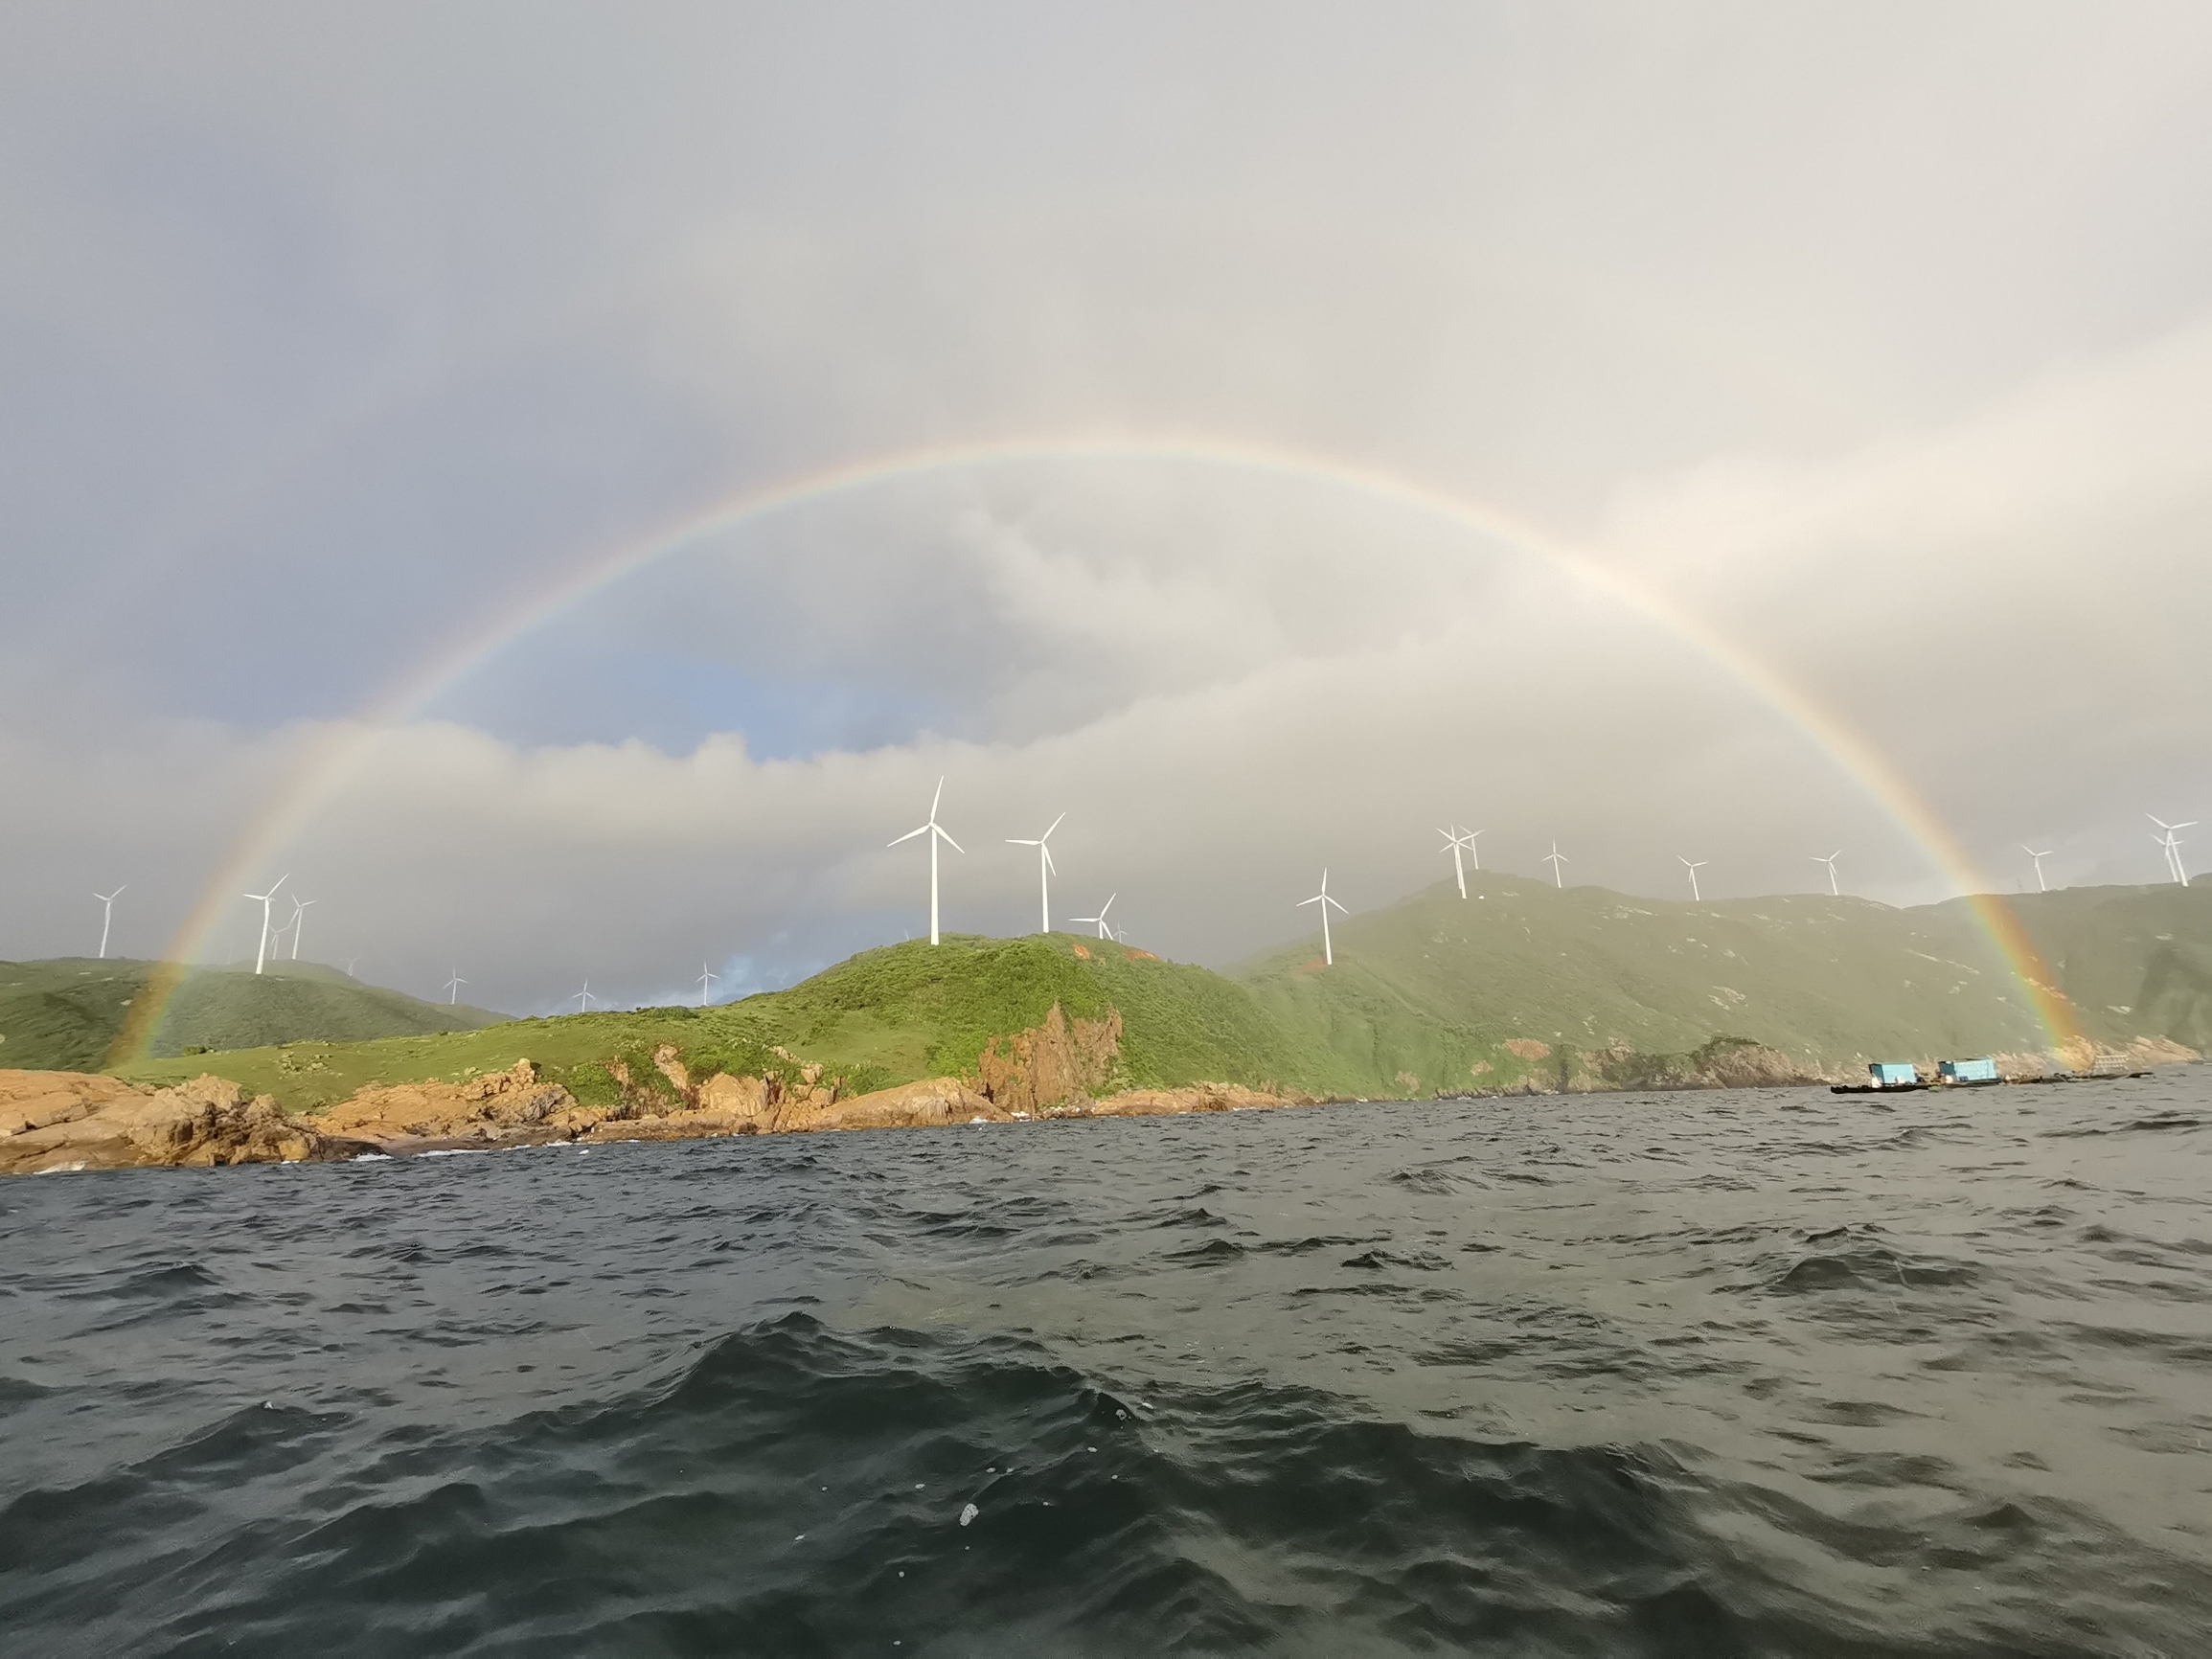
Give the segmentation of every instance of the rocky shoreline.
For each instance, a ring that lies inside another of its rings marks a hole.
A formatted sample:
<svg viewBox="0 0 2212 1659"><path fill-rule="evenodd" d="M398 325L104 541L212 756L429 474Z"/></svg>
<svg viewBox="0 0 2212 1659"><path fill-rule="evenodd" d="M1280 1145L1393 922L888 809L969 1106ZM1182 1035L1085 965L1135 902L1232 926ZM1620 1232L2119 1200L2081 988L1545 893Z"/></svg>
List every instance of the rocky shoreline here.
<svg viewBox="0 0 2212 1659"><path fill-rule="evenodd" d="M321 1113L286 1115L268 1095L248 1099L239 1084L210 1075L171 1088L149 1090L103 1075L0 1070L0 1174L156 1167L212 1167L257 1163L315 1162L555 1144L589 1145L885 1127L924 1127L1069 1118L1152 1116L1314 1104L1315 1097L1221 1084L1138 1090L1035 1108L992 1099L957 1079L929 1079L842 1099L811 1079L782 1089L778 1079L717 1075L695 1087L683 1078L680 1103L660 1111L582 1104L524 1058L508 1070L456 1083L427 1082L366 1088Z"/></svg>

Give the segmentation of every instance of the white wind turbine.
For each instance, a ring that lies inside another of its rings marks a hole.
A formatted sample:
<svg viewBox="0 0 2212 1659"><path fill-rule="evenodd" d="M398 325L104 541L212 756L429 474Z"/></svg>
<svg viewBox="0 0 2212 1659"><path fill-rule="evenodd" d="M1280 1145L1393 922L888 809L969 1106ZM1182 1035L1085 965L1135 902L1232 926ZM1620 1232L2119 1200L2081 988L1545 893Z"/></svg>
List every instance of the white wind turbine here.
<svg viewBox="0 0 2212 1659"><path fill-rule="evenodd" d="M1325 866L1322 877L1320 892L1314 897L1299 901L1297 907L1311 904L1318 904L1324 934L1325 966L1333 966L1333 949L1329 922L1329 910L1333 906L1341 913L1348 914L1347 908L1327 893L1327 870Z"/></svg>
<svg viewBox="0 0 2212 1659"><path fill-rule="evenodd" d="M263 913L256 970L257 976L262 972L266 958L269 936L270 907L275 896L288 875L271 887L265 895L244 895L248 899L263 903Z"/></svg>
<svg viewBox="0 0 2212 1659"><path fill-rule="evenodd" d="M1692 861L1678 855L1678 861L1685 865L1693 891L1693 902L1701 902L1697 872L1707 865L1708 861Z"/></svg>
<svg viewBox="0 0 2212 1659"><path fill-rule="evenodd" d="M2031 857L2039 883L2039 892L2047 892L2048 888L2041 861L2043 857L2051 855L2051 850L2037 851L2022 843L2021 850Z"/></svg>
<svg viewBox="0 0 2212 1659"><path fill-rule="evenodd" d="M106 895L92 895L103 903L103 923L98 958L103 960L109 939L112 916L112 905L114 900L126 888L126 884L121 884L113 893Z"/></svg>
<svg viewBox="0 0 2212 1659"><path fill-rule="evenodd" d="M1106 919L1110 910L1111 906L1118 895L1118 891L1111 895L1097 916L1088 918L1071 918L1071 922L1095 924L1098 938L1106 939L1112 937L1111 930Z"/></svg>
<svg viewBox="0 0 2212 1659"><path fill-rule="evenodd" d="M301 936L304 931L304 914L306 909L320 900L302 900L295 896L293 916L289 924L292 932L291 959L299 960Z"/></svg>
<svg viewBox="0 0 2212 1659"><path fill-rule="evenodd" d="M1555 889L1563 889L1563 880L1561 869L1564 862L1571 861L1558 852L1556 840L1552 844L1552 852L1541 862L1550 863L1554 869L1555 880Z"/></svg>
<svg viewBox="0 0 2212 1659"><path fill-rule="evenodd" d="M457 1007L457 993L460 987L469 983L457 974L457 966L444 989L449 989L449 1005Z"/></svg>
<svg viewBox="0 0 2212 1659"><path fill-rule="evenodd" d="M1825 857L1814 854L1812 861L1824 864L1827 868L1831 881L1832 897L1839 897L1839 887L1836 874L1836 861L1840 855L1840 849Z"/></svg>
<svg viewBox="0 0 2212 1659"><path fill-rule="evenodd" d="M1462 833L1454 828L1437 831L1446 838L1446 846L1439 849L1439 852L1448 851L1454 858L1455 873L1460 896L1464 900L1467 897L1463 853L1474 851L1474 836L1481 832Z"/></svg>
<svg viewBox="0 0 2212 1659"><path fill-rule="evenodd" d="M595 1000L604 1000L596 998L589 990L587 978L583 983L583 989L577 993L573 993L573 999L580 1002L580 1013L589 1011L590 1003Z"/></svg>
<svg viewBox="0 0 2212 1659"><path fill-rule="evenodd" d="M701 988L701 1009L709 1007L709 988L712 983L718 982L719 976L712 972L707 964L702 963L702 973L699 980Z"/></svg>
<svg viewBox="0 0 2212 1659"><path fill-rule="evenodd" d="M2169 824L2147 812L2147 817L2164 832L2163 838L2154 836L2164 848L2169 870L2175 880L2187 887L2188 881L2179 858L2178 848L2179 844L2174 833L2180 829L2194 827L2197 821L2186 821L2176 824Z"/></svg>
<svg viewBox="0 0 2212 1659"><path fill-rule="evenodd" d="M1049 875L1057 872L1047 846L1049 836L1066 817L1063 811L1039 837L1033 839L1007 838L1008 844L1036 846L1040 854L1040 931L1047 933L1053 932L1049 918Z"/></svg>
<svg viewBox="0 0 2212 1659"><path fill-rule="evenodd" d="M938 844L940 840L953 847L954 852L965 852L936 822L936 812L941 800L944 780L942 776L931 805L929 816L924 825L895 839L889 846L896 846L918 835L929 834L931 854L930 942L933 947L940 943L939 915L939 868Z"/></svg>

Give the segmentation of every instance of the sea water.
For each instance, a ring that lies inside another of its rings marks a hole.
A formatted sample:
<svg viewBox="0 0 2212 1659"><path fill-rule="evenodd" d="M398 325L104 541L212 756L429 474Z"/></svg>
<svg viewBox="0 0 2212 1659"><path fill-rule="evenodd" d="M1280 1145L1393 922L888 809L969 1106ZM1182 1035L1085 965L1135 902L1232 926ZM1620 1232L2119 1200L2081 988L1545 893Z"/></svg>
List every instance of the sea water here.
<svg viewBox="0 0 2212 1659"><path fill-rule="evenodd" d="M1802 1655L2203 1654L2212 1645L2212 1076L2194 1066L2137 1079L1870 1098L1780 1091L1508 1099L517 1151L475 1158L20 1177L0 1185L0 1647L12 1653L987 1654L1197 1652Z"/></svg>

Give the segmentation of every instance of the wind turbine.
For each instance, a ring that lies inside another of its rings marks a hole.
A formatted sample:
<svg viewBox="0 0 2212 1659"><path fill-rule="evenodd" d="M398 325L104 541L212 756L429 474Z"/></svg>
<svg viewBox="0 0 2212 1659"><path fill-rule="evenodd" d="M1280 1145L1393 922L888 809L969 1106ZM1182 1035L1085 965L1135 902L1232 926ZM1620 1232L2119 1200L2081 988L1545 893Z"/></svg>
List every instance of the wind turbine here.
<svg viewBox="0 0 2212 1659"><path fill-rule="evenodd" d="M1105 904L1097 916L1089 918L1070 918L1073 922L1096 924L1098 938L1105 939L1112 937L1111 930L1106 920L1113 901L1118 896L1118 890Z"/></svg>
<svg viewBox="0 0 2212 1659"><path fill-rule="evenodd" d="M263 913L256 970L257 976L262 972L267 953L271 904L277 892L288 877L288 873L286 877L283 877L263 895L245 894L246 898L263 903Z"/></svg>
<svg viewBox="0 0 2212 1659"><path fill-rule="evenodd" d="M702 974L699 982L701 986L701 1009L709 1007L709 985L718 981L719 976L712 973L707 964L702 963Z"/></svg>
<svg viewBox="0 0 2212 1659"><path fill-rule="evenodd" d="M109 937L112 916L112 905L114 900L126 888L126 884L122 884L110 895L92 895L103 903L103 922L99 953L99 958L103 960Z"/></svg>
<svg viewBox="0 0 2212 1659"><path fill-rule="evenodd" d="M1333 950L1329 923L1329 910L1333 906L1340 912L1348 914L1347 908L1327 893L1327 870L1325 866L1322 877L1320 891L1316 896L1298 902L1297 907L1312 904L1319 905L1324 936L1325 966L1333 966Z"/></svg>
<svg viewBox="0 0 2212 1659"><path fill-rule="evenodd" d="M457 992L459 987L469 983L458 975L456 967L452 976L444 988L449 989L449 1006L457 1006Z"/></svg>
<svg viewBox="0 0 2212 1659"><path fill-rule="evenodd" d="M1440 852L1448 851L1453 856L1459 894L1464 900L1467 897L1463 852L1473 851L1475 832L1463 834L1454 828L1437 831L1446 838L1447 845Z"/></svg>
<svg viewBox="0 0 2212 1659"><path fill-rule="evenodd" d="M1685 865L1693 891L1693 902L1701 902L1697 872L1710 861L1691 861L1678 855L1678 861Z"/></svg>
<svg viewBox="0 0 2212 1659"><path fill-rule="evenodd" d="M936 810L941 800L944 780L941 776L927 820L924 825L895 839L889 846L896 846L918 835L929 834L931 854L930 943L934 946L940 943L939 915L939 868L938 844L940 840L953 847L955 852L965 852L936 822Z"/></svg>
<svg viewBox="0 0 2212 1659"><path fill-rule="evenodd" d="M2037 851L2021 843L2021 850L2027 853L2034 862L2035 873L2038 876L2040 892L2048 892L2047 882L2044 876L2041 861L2043 857L2050 855L2051 850Z"/></svg>
<svg viewBox="0 0 2212 1659"><path fill-rule="evenodd" d="M1563 889L1563 880L1561 868L1564 862L1571 861L1558 852L1556 840L1552 843L1552 852L1540 861L1550 863L1554 869L1555 878L1555 889Z"/></svg>
<svg viewBox="0 0 2212 1659"><path fill-rule="evenodd" d="M346 972L349 978L354 977L354 966L360 958L357 956L347 959Z"/></svg>
<svg viewBox="0 0 2212 1659"><path fill-rule="evenodd" d="M1825 857L1814 855L1811 861L1826 864L1831 881L1832 897L1839 897L1839 887L1836 875L1836 861L1840 855L1840 849Z"/></svg>
<svg viewBox="0 0 2212 1659"><path fill-rule="evenodd" d="M2182 885L2188 885L2187 878L2179 859L2178 851L2179 844L2175 838L2175 831L2183 828L2195 827L2196 820L2170 825L2149 813L2145 815L2166 834L2160 844L2164 847L2170 874Z"/></svg>
<svg viewBox="0 0 2212 1659"><path fill-rule="evenodd" d="M299 960L301 936L304 931L304 914L306 909L317 900L302 900L295 896L294 903L295 907L290 925L292 930L291 959Z"/></svg>
<svg viewBox="0 0 2212 1659"><path fill-rule="evenodd" d="M1033 839L1007 838L1008 844L1037 846L1040 854L1040 932L1051 933L1052 929L1049 918L1049 875L1056 872L1047 844L1049 836L1066 817L1063 811L1040 837Z"/></svg>
<svg viewBox="0 0 2212 1659"><path fill-rule="evenodd" d="M588 1012L590 1003L594 1000L604 1000L594 998L588 988L588 978L583 983L583 989L577 993L573 993L574 999L580 1002L580 1013Z"/></svg>

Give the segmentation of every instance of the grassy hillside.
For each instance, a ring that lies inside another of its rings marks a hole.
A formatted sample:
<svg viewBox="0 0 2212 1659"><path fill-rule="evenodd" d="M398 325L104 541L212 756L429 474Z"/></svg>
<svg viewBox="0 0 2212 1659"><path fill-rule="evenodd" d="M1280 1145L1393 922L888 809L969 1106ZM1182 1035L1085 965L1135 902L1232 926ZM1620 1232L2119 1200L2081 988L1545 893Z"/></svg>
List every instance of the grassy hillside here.
<svg viewBox="0 0 2212 1659"><path fill-rule="evenodd" d="M1056 934L999 941L953 934L935 949L919 941L864 952L796 987L708 1010L674 1008L508 1022L463 1034L356 1044L304 1043L140 1064L125 1074L143 1080L172 1081L211 1069L298 1108L343 1099L363 1083L459 1079L528 1057L586 1102L606 1102L619 1091L609 1061L650 1084L657 1047L671 1044L693 1073L792 1071L794 1062L818 1063L854 1092L946 1074L971 1076L990 1038L1039 1026L1056 1002L1069 1019L1098 1019L1116 1008L1125 1019L1120 1063L1111 1087L1166 1085L1199 1080L1301 1085L1331 1071L1329 1057L1307 1034L1279 1027L1241 986L1204 969L1163 961L1112 943Z"/></svg>
<svg viewBox="0 0 2212 1659"><path fill-rule="evenodd" d="M713 1010L665 1009L508 1022L444 1035L399 1034L371 1042L301 1042L142 1063L125 1075L166 1082L210 1068L299 1108L345 1098L364 1083L459 1079L529 1057L587 1103L612 1102L623 1076L655 1088L654 1050L669 1044L695 1075L819 1066L852 1093L946 1073L973 1078L986 1044L1041 1024L1056 1002L1070 1020L1123 1016L1122 1053L1108 1087L1226 1081L1379 1097L1495 1087L1633 1084L1667 1076L1651 1057L1694 1055L1722 1036L1753 1039L1816 1070L1855 1071L1872 1057L1917 1060L2045 1046L2019 989L1964 903L1899 910L1863 900L1805 895L1686 904L1484 875L1464 901L1446 884L1336 927L1336 965L1326 972L1310 943L1269 954L1229 977L1066 934L995 941L963 935L867 951L799 986ZM2204 888L2088 889L2018 898L2015 908L2081 1011L2087 1034L2111 1047L2147 1034L2212 1050L2212 882Z"/></svg>
<svg viewBox="0 0 2212 1659"><path fill-rule="evenodd" d="M1557 1079L1571 1057L1617 1045L1649 1054L1691 1051L1721 1033L1748 1037L1821 1069L1854 1068L1872 1057L1924 1058L2046 1046L2024 996L1964 902L1901 910L1859 899L1803 895L1681 904L1488 874L1471 879L1469 898L1442 883L1385 910L1349 917L1334 928L1336 966L1323 973L1316 941L1268 954L1238 971L1262 1006L1287 1027L1313 1031L1343 1064L1405 1093ZM2174 887L2086 889L2016 898L2014 909L2080 1009L2087 1034L2116 1046L2138 1034L2168 1036L2200 1051L2212 1046L2212 883L2203 890Z"/></svg>
<svg viewBox="0 0 2212 1659"><path fill-rule="evenodd" d="M187 1047L226 1050L311 1038L353 1041L408 1034L468 1029L493 1022L501 1016L472 1007L437 1005L360 983L320 964L284 962L262 975L234 967L190 969L177 987L150 1050L155 1056L178 1056ZM102 1064L132 1003L144 992L158 965L138 960L58 959L25 963L0 963L0 1067L93 1070Z"/></svg>

